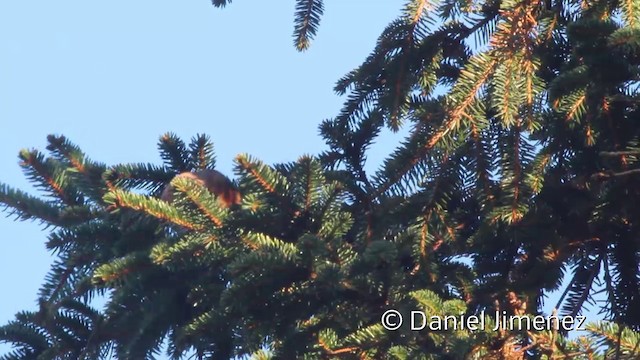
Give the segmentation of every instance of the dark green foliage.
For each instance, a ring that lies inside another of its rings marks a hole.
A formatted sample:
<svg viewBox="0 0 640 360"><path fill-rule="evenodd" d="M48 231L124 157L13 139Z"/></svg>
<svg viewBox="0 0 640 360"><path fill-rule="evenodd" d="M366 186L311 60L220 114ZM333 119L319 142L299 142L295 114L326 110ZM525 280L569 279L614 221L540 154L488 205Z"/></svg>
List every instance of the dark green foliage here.
<svg viewBox="0 0 640 360"><path fill-rule="evenodd" d="M323 0L296 0L296 6L294 20L295 24L294 33L294 44L299 51L308 49L310 42L316 35L322 14L324 10Z"/></svg>
<svg viewBox="0 0 640 360"><path fill-rule="evenodd" d="M46 246L58 256L40 292L40 311L18 315L16 321L0 328L0 339L15 345L6 359L104 358L108 352L122 359L152 358L166 339L170 357L177 359L192 351L198 358L313 359L634 359L639 358L640 298L640 224L638 92L640 6L637 1L546 2L513 0L480 2L408 0L402 15L384 30L369 58L336 83L336 93L347 96L341 113L319 126L329 149L317 156L302 156L294 163L267 165L245 154L236 158L236 180L243 199L240 207L226 208L194 180L173 177L180 172L215 168L214 147L206 136L198 135L188 144L173 134L163 135L158 146L164 165L124 164L109 167L91 160L63 137L49 137L50 158L35 149L19 154L26 175L46 197L40 199L0 184L0 202L20 220L36 219L53 228ZM416 308L440 316L500 310L524 316L539 315L547 293L562 290L557 307L562 315L579 315L598 290L608 298L602 309L610 322L590 326L587 338L570 341L559 331L436 331L384 330L379 319L386 309L395 309L406 315ZM323 10L322 1L296 1L295 40L298 49L305 50L316 33ZM365 172L368 149L384 131L395 131L409 126L409 135L373 175ZM156 195L170 182L176 193L172 204L159 200ZM90 309L89 300L104 294L108 301L103 311ZM212 1L221 8L231 1ZM561 289L565 276L569 287Z"/></svg>
<svg viewBox="0 0 640 360"><path fill-rule="evenodd" d="M89 302L97 296L122 296L112 292L108 286L123 281L116 277L108 281L96 281L95 275L103 264L113 263L113 267L125 269L127 265L142 261L141 266L151 263L140 259L140 254L144 254L165 237L172 236L163 229L162 222L127 209L113 208L113 194L118 194L125 190L157 192L179 171L212 167L214 162L211 144L206 136L197 136L187 148L182 141L171 134L162 137L159 147L168 166L162 167L145 164L117 165L107 169L105 165L92 161L64 137L50 136L48 148L52 157L46 157L38 151L21 151L20 156L26 174L51 199L45 201L1 184L0 193L2 203L21 220L35 219L52 228L46 247L58 256L39 293L40 309L36 314L26 313L17 317L17 321L3 328L3 339L19 344L16 354L20 358L79 358L82 352L86 358L96 358L112 347L116 333L103 320L111 317L109 308L104 312L87 313ZM137 349L128 350L118 343L114 351L121 358L130 358L128 354L137 354L132 358L143 358L159 340L157 333L146 340L136 338ZM160 202L160 212L171 207L165 203ZM122 336L132 339L130 332L122 332Z"/></svg>
<svg viewBox="0 0 640 360"><path fill-rule="evenodd" d="M483 305L473 298L478 285L500 291L499 284L478 283L472 268L454 259L465 251L456 245L457 224L461 215L444 211L449 204L461 201L438 191L386 196L383 201L366 203L371 184L359 189L356 181L337 181L329 178L349 179L349 172L325 169L317 158L303 155L297 162L268 166L245 154L236 157L236 175L244 199L241 208L224 209L207 190L191 179L177 178L171 182L176 191L176 200L170 204L153 197L161 180L171 178L170 169L149 165L118 165L105 170L103 180L95 180L93 193L104 193L100 202L86 202L87 218L70 225L56 225L46 246L59 255L39 294L40 308L36 313L19 313L15 320L0 329L0 339L13 343L14 350L3 359L104 359L114 356L121 359L155 358L164 339L168 342L168 355L176 360L192 352L199 358L226 359L251 355L255 358L300 358L407 359L420 358L457 359L465 356L491 358L504 349L491 346L495 341L509 343L513 353L532 340L555 354L592 352L591 343L563 345L566 339L554 333L493 333L490 326L481 332L455 331L411 331L406 327L395 332L384 330L379 319L388 308L398 310L408 318L413 309L439 316L477 313L472 306ZM202 137L195 137L189 147L174 137L168 146L163 135L161 152L174 154L164 160L188 159L191 154L207 154L206 158L213 158L212 145ZM101 311L88 306L95 296L105 296L108 301ZM55 171L65 172L80 161L58 162ZM597 340L611 336L611 329L591 332ZM355 170L360 162L357 156L344 159ZM82 156L85 171L97 165ZM210 161L192 163L194 171ZM79 206L61 205L60 213ZM86 181L79 175L69 185ZM638 352L625 343L624 351Z"/></svg>

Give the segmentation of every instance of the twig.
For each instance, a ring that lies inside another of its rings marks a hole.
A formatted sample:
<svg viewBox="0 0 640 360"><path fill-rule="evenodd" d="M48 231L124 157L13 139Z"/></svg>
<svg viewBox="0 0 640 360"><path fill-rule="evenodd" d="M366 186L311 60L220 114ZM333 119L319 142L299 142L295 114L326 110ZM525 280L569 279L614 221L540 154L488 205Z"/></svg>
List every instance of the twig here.
<svg viewBox="0 0 640 360"><path fill-rule="evenodd" d="M616 152L604 151L600 152L599 155L603 157L610 157L625 156L640 155L640 150L638 151L614 151Z"/></svg>

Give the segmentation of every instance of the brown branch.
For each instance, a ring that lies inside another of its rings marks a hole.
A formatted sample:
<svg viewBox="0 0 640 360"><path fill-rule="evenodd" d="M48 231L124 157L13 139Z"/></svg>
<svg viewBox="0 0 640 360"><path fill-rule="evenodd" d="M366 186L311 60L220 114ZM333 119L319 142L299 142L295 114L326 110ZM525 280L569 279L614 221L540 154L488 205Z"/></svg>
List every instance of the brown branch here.
<svg viewBox="0 0 640 360"><path fill-rule="evenodd" d="M602 157L608 157L627 156L640 155L640 150L636 151L602 151L598 154Z"/></svg>
<svg viewBox="0 0 640 360"><path fill-rule="evenodd" d="M608 171L604 172L599 172L592 175L591 176L592 179L597 180L607 179L611 178L628 176L633 175L640 174L640 168L636 169L635 169L619 172Z"/></svg>
<svg viewBox="0 0 640 360"><path fill-rule="evenodd" d="M325 342L320 339L319 340L319 345L330 355L337 355L347 353L351 353L359 350L359 348L357 347L347 347L335 350L332 350Z"/></svg>
<svg viewBox="0 0 640 360"><path fill-rule="evenodd" d="M239 155L236 159L241 166L247 171L253 175L261 186L270 193L276 193L276 189L270 185L268 181L261 176L251 163L247 161Z"/></svg>

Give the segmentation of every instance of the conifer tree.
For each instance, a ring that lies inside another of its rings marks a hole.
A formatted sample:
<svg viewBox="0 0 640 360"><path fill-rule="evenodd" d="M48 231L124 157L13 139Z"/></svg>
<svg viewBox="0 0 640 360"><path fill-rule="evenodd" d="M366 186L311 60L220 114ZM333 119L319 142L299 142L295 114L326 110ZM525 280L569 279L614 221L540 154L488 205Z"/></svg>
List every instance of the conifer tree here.
<svg viewBox="0 0 640 360"><path fill-rule="evenodd" d="M27 176L51 197L46 201L2 185L0 199L19 219L37 219L53 228L47 246L59 256L40 294L40 310L22 313L0 331L0 338L17 346L7 359L46 358L99 358L112 351L119 358L151 358L166 338L174 359L191 349L201 358L364 358L516 359L533 358L638 358L640 281L638 161L640 130L637 121L639 48L638 1L444 1L408 0L402 16L384 29L373 52L362 64L337 82L336 91L348 97L338 117L321 123L320 131L330 148L318 156L305 156L294 163L269 166L245 154L236 159L237 183L244 196L241 208L223 209L204 188L186 178L173 181L176 201L172 205L156 198L176 173L215 166L212 147L206 136L195 137L189 146L170 133L161 139L160 149L165 165L128 164L111 167L92 161L63 137L50 137L50 158L35 150L20 153ZM417 307L433 314L477 314L484 310L502 309L531 316L540 313L546 292L564 290L557 307L562 315L579 315L595 291L602 291L609 301L602 307L613 322L590 326L591 339L571 342L558 332L386 332L379 322L383 310L394 308L406 312ZM410 134L374 175L364 171L368 148L386 128L393 131L410 126ZM317 32L324 6L322 1L296 1L295 47L305 50ZM104 311L89 306L96 294L110 299ZM570 286L561 290L563 276L569 276ZM212 1L218 7L231 1Z"/></svg>
<svg viewBox="0 0 640 360"><path fill-rule="evenodd" d="M0 340L12 342L14 350L2 359L152 359L166 339L170 358L180 359L190 352L203 359L229 359L248 356L256 359L279 358L407 359L518 358L531 354L583 359L604 341L610 350L637 357L639 335L607 323L589 328L594 340L568 341L556 331L523 333L508 331L493 332L492 319L484 330L412 331L406 327L391 332L383 328L380 319L385 310L396 309L409 318L410 311L418 309L440 317L475 313L468 305L475 279L470 267L456 261L435 230L425 229L424 219L415 219L410 213L414 206L402 198L388 199L372 211L359 203L358 194L350 191L356 172L326 170L318 159L307 155L293 163L268 166L245 154L236 158L237 183L243 195L242 207L226 209L202 185L190 178L173 176L184 171L215 167L213 147L206 136L196 136L188 146L173 134L165 134L158 145L165 165L129 164L109 167L91 160L64 137L49 136L50 158L35 150L20 153L26 173L47 190L56 189L48 202L3 186L0 199L21 219L37 219L53 227L47 246L59 256L39 295L39 311L18 313L16 320L0 328ZM156 197L173 177L174 201L168 204ZM99 295L108 298L103 309L92 308L91 299Z"/></svg>
<svg viewBox="0 0 640 360"><path fill-rule="evenodd" d="M482 283L470 299L479 309L489 307L495 297L513 291L528 299L531 311L538 311L548 291L566 290L558 305L563 314L578 315L596 292L606 293L607 302L603 308L609 317L637 330L640 326L640 235L637 182L640 176L638 165L640 134L638 123L638 87L640 2L524 0L454 1L408 0L401 16L383 31L373 52L360 66L338 81L335 90L348 98L339 116L322 124L322 132L332 148L323 155L324 165L358 173L357 182L350 184L364 210L399 194L423 208L420 215L432 227L449 228L446 245L455 247L458 254L470 258ZM365 150L385 127L394 131L409 125L411 134L374 176L362 172ZM296 23L319 24L320 10L307 20L304 12L296 12ZM571 279L568 289L559 289L564 275ZM298 1L309 9L313 9L314 1Z"/></svg>

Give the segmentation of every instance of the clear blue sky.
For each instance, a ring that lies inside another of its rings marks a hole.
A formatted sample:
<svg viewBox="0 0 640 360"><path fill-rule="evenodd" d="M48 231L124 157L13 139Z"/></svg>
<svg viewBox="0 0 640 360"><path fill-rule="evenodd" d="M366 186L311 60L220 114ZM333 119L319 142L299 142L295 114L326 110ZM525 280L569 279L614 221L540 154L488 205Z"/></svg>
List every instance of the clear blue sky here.
<svg viewBox="0 0 640 360"><path fill-rule="evenodd" d="M321 120L337 115L343 100L332 92L335 81L358 65L370 52L382 28L398 15L403 1L327 0L325 15L317 38L309 52L297 53L292 45L294 0L262 1L238 0L223 10L214 8L209 0L176 1L158 0L97 1L77 0L55 1L34 0L30 1L0 1L0 182L32 192L16 162L19 149L35 147L44 150L47 133L64 134L84 149L91 158L111 164L126 162L160 162L155 146L159 136L170 130L188 139L197 133L208 133L215 142L220 170L230 174L233 156L244 151L270 163L294 160L303 153L317 153L325 148L316 128ZM0 324L9 321L17 311L35 308L36 294L52 260L44 247L47 232L32 222L19 223L0 215ZM387 136L370 158L378 163L397 141ZM7 348L0 344L0 355Z"/></svg>
<svg viewBox="0 0 640 360"><path fill-rule="evenodd" d="M35 193L25 180L17 163L19 149L35 147L44 150L47 133L63 134L82 147L91 158L111 164L126 162L159 162L156 145L159 135L172 130L187 139L198 133L208 133L215 142L219 169L230 174L234 155L246 152L270 163L294 160L304 153L317 153L325 148L317 130L320 120L337 115L343 101L332 90L336 80L359 64L369 53L382 29L398 15L404 0L325 0L326 12L317 38L308 52L298 54L292 46L294 0L262 1L238 0L223 10L214 8L208 0L177 1L157 0L117 0L106 2L79 0L53 1L0 1L0 182ZM0 215L0 324L9 321L17 311L35 308L36 294L53 258L43 248L47 233L35 223L21 223ZM374 169L400 138L387 134L373 149L368 168ZM0 355L7 348L0 344Z"/></svg>

